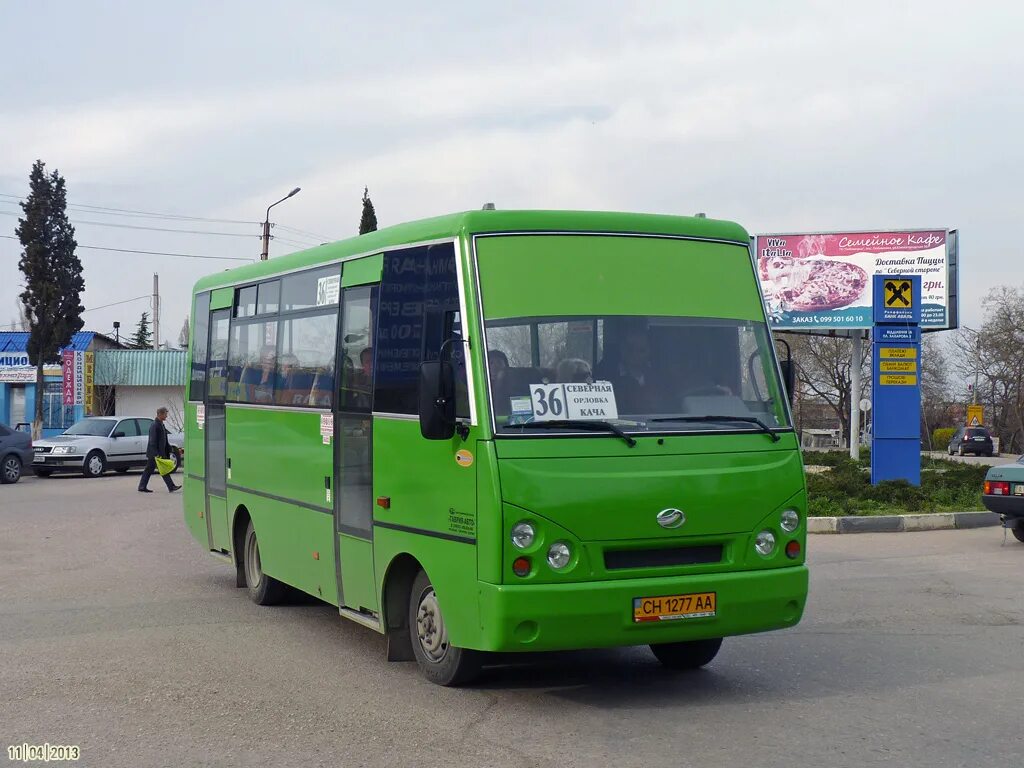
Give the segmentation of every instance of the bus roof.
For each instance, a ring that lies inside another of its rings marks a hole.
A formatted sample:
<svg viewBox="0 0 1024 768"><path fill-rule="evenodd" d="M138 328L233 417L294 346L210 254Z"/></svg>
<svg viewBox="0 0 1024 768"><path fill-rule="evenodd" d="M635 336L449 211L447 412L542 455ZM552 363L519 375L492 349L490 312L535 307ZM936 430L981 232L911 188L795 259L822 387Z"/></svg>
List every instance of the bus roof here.
<svg viewBox="0 0 1024 768"><path fill-rule="evenodd" d="M749 241L748 233L738 224L725 220L653 214L589 211L502 210L478 210L457 213L390 226L361 236L319 246L207 276L196 282L195 291L251 281L281 273L417 242L446 239L466 235L501 232L586 232L663 235L736 242L746 245Z"/></svg>

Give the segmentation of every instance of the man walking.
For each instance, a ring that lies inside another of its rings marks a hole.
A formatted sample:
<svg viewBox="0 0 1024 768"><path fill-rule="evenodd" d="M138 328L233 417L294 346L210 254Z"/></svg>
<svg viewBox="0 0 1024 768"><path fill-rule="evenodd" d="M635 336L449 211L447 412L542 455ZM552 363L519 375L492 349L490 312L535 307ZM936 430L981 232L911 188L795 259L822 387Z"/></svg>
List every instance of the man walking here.
<svg viewBox="0 0 1024 768"><path fill-rule="evenodd" d="M169 458L170 448L167 431L164 425L168 412L167 407L162 407L157 410L156 417L149 429L147 452L147 463L139 482L138 491L145 493L152 493L147 486L152 473L156 470L156 457ZM179 490L181 486L174 484L169 474L161 475L170 493Z"/></svg>

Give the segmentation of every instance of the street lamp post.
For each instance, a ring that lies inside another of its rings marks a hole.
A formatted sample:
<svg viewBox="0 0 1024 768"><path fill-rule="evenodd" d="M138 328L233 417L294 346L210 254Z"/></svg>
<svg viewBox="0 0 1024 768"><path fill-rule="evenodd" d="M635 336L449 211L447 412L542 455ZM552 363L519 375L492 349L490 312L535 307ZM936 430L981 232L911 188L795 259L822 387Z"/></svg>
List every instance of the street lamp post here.
<svg viewBox="0 0 1024 768"><path fill-rule="evenodd" d="M269 216L270 209L300 192L301 188L297 187L289 192L286 196L268 206L263 227L261 260L267 261L269 253L270 229Z"/></svg>

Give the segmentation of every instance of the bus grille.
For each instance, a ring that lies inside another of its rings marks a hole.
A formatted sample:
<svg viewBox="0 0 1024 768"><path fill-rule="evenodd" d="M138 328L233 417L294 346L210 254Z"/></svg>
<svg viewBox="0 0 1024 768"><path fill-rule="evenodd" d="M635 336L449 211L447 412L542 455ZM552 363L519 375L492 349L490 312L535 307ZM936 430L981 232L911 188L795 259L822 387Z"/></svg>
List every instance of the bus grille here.
<svg viewBox="0 0 1024 768"><path fill-rule="evenodd" d="M697 546L648 549L609 550L604 551L605 568L609 570L637 568L646 568L715 563L722 561L723 546L718 544Z"/></svg>

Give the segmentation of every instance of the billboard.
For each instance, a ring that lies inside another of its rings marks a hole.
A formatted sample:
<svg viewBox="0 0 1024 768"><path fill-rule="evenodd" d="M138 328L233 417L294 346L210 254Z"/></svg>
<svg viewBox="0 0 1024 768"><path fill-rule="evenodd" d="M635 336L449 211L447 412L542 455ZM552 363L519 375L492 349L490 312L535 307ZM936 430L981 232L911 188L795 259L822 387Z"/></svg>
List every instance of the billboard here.
<svg viewBox="0 0 1024 768"><path fill-rule="evenodd" d="M771 327L781 330L866 329L873 325L872 282L874 275L920 275L922 283L921 328L934 329L956 327L956 231L941 229L756 235L754 239L755 259Z"/></svg>

